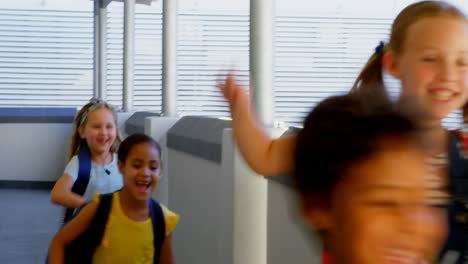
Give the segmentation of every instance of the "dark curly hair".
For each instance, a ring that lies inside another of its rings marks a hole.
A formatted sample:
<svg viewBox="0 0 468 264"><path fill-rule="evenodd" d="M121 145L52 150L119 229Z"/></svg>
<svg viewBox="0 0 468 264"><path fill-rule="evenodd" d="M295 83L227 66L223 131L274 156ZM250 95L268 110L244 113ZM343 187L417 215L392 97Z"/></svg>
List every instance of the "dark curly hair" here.
<svg viewBox="0 0 468 264"><path fill-rule="evenodd" d="M119 148L118 151L118 160L122 162L125 162L131 149L136 145L144 143L149 143L155 147L158 151L160 158L162 155L162 151L160 146L159 143L149 136L148 136L144 134L136 133L138 134L133 134L129 136L121 143Z"/></svg>
<svg viewBox="0 0 468 264"><path fill-rule="evenodd" d="M399 142L410 143L422 148L424 146L418 136L418 128L415 121L417 118L414 113L419 113L411 108L392 105L384 98L362 93L331 97L318 104L309 114L305 120L303 129L299 132L295 152L295 170L293 177L296 187L302 197L320 197L326 199L336 185L347 173L349 168L357 162L365 159L386 147L387 148L392 144L382 144L391 140ZM412 116L403 112L411 110Z"/></svg>

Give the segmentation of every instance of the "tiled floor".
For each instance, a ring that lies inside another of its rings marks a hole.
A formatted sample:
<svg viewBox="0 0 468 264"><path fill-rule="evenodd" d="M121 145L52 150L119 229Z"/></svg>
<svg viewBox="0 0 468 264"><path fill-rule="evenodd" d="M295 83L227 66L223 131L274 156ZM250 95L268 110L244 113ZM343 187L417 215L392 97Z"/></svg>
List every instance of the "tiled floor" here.
<svg viewBox="0 0 468 264"><path fill-rule="evenodd" d="M44 263L45 258L50 240L60 226L62 211L60 207L54 205L50 202L49 191L43 190L0 189L0 264L27 264Z"/></svg>

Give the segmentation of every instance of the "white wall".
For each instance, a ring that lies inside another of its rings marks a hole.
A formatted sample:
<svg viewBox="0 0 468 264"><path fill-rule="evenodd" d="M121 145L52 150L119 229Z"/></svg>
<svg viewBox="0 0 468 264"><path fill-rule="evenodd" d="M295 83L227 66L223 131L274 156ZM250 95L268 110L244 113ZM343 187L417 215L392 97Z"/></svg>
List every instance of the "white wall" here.
<svg viewBox="0 0 468 264"><path fill-rule="evenodd" d="M65 165L69 142L72 131L72 125L64 123L0 123L0 167L2 172L0 174L0 180L29 181L55 181L62 175Z"/></svg>
<svg viewBox="0 0 468 264"><path fill-rule="evenodd" d="M159 182L156 190L152 197L166 206L170 206L169 201L169 185L170 179L167 142L167 131L177 122L179 118L161 117L146 117L144 126L145 134L150 136L154 139L160 144L162 151L162 176Z"/></svg>
<svg viewBox="0 0 468 264"><path fill-rule="evenodd" d="M181 215L181 220L174 234L174 249L176 257L178 263L204 264L209 263L236 264L266 264L266 180L254 174L246 167L245 163L234 148L231 129L226 129L223 135L222 164L202 159L173 149L168 149L168 165L170 173L169 198L170 208Z"/></svg>
<svg viewBox="0 0 468 264"><path fill-rule="evenodd" d="M135 113L133 112L118 112L117 114L117 118L118 128L122 137L122 140L126 138L128 136L125 130L125 122Z"/></svg>
<svg viewBox="0 0 468 264"><path fill-rule="evenodd" d="M202 264L215 263L232 264L233 208L232 178L222 177L221 166L215 162L204 160L176 150L168 149L169 160L168 165L170 173L169 200L170 209L181 215L180 221L175 231L173 238L174 251L178 263Z"/></svg>
<svg viewBox="0 0 468 264"><path fill-rule="evenodd" d="M308 230L302 222L295 193L292 187L273 179L271 178L267 179L267 187L268 191L267 200L267 264L282 264L286 263L303 264L308 264L321 263L322 251L322 246L317 236ZM270 134L273 138L281 136L285 131L282 129L271 129Z"/></svg>
<svg viewBox="0 0 468 264"><path fill-rule="evenodd" d="M234 213L233 226L233 264L267 264L267 182L265 178L255 173L249 168L240 154L234 142L232 129L225 129L223 135L223 173L233 178L233 206Z"/></svg>
<svg viewBox="0 0 468 264"><path fill-rule="evenodd" d="M317 236L311 232L307 230L301 221L297 200L293 189L278 182L268 179L268 264L282 264L286 263L303 264L321 264L322 246Z"/></svg>
<svg viewBox="0 0 468 264"><path fill-rule="evenodd" d="M63 173L67 160L68 150L70 141L73 131L73 125L70 123L0 123L0 167L3 171L0 174L0 180L19 181L44 181L55 182ZM118 118L119 128L125 139L124 126L125 121L130 117L132 113L118 113Z"/></svg>

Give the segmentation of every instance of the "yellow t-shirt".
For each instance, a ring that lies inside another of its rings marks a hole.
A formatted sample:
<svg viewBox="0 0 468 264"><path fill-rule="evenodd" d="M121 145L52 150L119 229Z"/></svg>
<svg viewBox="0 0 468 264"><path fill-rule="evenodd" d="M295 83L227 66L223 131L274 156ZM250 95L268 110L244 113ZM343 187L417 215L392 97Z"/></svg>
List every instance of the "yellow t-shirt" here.
<svg viewBox="0 0 468 264"><path fill-rule="evenodd" d="M114 192L112 206L101 244L98 247L93 257L93 264L116 264L120 263L131 264L152 264L154 255L153 236L152 222L150 217L144 221L135 221L127 217L122 210L120 203L119 192ZM171 211L161 204L165 221L166 231L165 229L166 237L172 233L176 226L179 220L179 216Z"/></svg>

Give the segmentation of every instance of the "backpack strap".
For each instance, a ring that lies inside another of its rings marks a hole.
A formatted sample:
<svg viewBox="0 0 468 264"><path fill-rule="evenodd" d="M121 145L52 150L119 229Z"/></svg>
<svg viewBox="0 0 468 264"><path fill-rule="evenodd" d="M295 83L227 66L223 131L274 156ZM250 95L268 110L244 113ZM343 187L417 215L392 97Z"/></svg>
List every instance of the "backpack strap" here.
<svg viewBox="0 0 468 264"><path fill-rule="evenodd" d="M456 200L461 200L468 203L468 156L467 158L468 151L465 139L468 139L467 137L462 134L458 131L453 131L450 142L450 178L452 190L452 194Z"/></svg>
<svg viewBox="0 0 468 264"><path fill-rule="evenodd" d="M452 199L452 202L448 208L449 218L449 233L448 238L441 253L441 263L445 263L444 261L448 261L447 263L451 263L462 264L468 255L468 170L468 163L466 143L466 137L459 131L450 131L449 152L449 175Z"/></svg>
<svg viewBox="0 0 468 264"><path fill-rule="evenodd" d="M91 169L91 157L89 149L86 141L82 142L80 147L80 151L78 155L79 166L78 175L76 180L73 185L71 190L72 192L81 196L84 195L89 182ZM75 209L73 208L66 208L65 210L64 223L68 221L71 217Z"/></svg>
<svg viewBox="0 0 468 264"><path fill-rule="evenodd" d="M88 229L84 232L76 239L66 248L65 259L65 263L69 264L88 263L92 263L92 259L96 249L101 242L105 231L110 212L112 207L113 193L100 195L99 203L97 208L96 213Z"/></svg>
<svg viewBox="0 0 468 264"><path fill-rule="evenodd" d="M159 203L154 200L155 199L150 199L150 209L153 229L154 249L154 264L159 264L160 254L161 248L163 243L165 239L165 229L166 231L165 225L165 221L163 212L162 208Z"/></svg>
<svg viewBox="0 0 468 264"><path fill-rule="evenodd" d="M113 195L115 193L110 193L108 194L104 194L100 195L99 205L95 216L91 225L88 231L92 234L93 240L89 242L89 246L93 248L93 252L98 247L102 240L110 213L112 207Z"/></svg>

